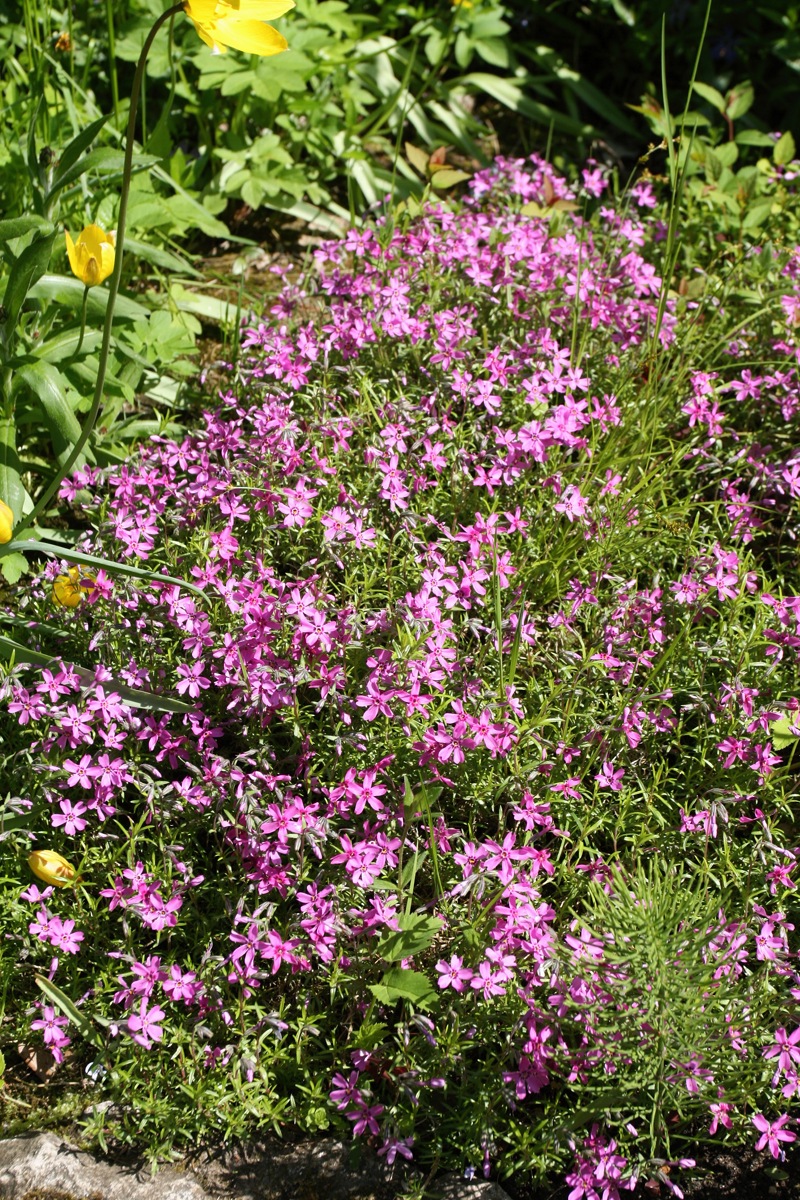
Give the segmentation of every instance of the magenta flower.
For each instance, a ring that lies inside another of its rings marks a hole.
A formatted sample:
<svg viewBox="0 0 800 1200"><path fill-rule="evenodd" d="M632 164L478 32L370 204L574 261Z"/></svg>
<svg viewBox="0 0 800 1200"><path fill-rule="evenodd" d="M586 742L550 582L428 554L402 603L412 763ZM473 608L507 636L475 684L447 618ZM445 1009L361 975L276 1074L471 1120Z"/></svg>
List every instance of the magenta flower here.
<svg viewBox="0 0 800 1200"><path fill-rule="evenodd" d="M757 1114L751 1119L753 1124L762 1135L756 1143L755 1150L760 1151L767 1147L774 1158L781 1159L785 1156L780 1143L790 1143L796 1140L797 1135L787 1130L785 1126L791 1119L788 1114L782 1114L775 1122L770 1122L761 1114Z"/></svg>

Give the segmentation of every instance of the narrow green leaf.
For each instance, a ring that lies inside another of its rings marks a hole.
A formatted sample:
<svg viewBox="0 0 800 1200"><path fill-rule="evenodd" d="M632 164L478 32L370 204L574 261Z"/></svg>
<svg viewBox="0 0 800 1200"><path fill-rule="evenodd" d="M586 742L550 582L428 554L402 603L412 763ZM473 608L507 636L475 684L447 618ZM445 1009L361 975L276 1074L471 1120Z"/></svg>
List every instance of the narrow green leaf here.
<svg viewBox="0 0 800 1200"><path fill-rule="evenodd" d="M59 192L77 181L84 174L93 172L106 175L121 174L124 163L124 152L108 147L93 150L81 158L54 180L45 198L49 202ZM156 156L137 154L134 160L133 171L142 171L148 169L159 161Z"/></svg>
<svg viewBox="0 0 800 1200"><path fill-rule="evenodd" d="M191 712L193 708L183 701L167 696L162 696L139 689L132 689L112 676L107 682L113 690L125 701L133 706L149 710L183 714ZM75 664L67 663L66 660L31 649L13 639L0 634L0 650L4 650L18 662L26 662L36 666L49 667L58 662L64 662L78 677L84 687L90 686L95 680L92 672ZM1 569L5 559L0 564Z"/></svg>
<svg viewBox="0 0 800 1200"><path fill-rule="evenodd" d="M104 1049L104 1042L102 1036L89 1019L81 1012L70 998L56 985L52 981L41 975L36 974L35 979L36 983L47 999L62 1012L79 1031L83 1038L98 1049Z"/></svg>
<svg viewBox="0 0 800 1200"><path fill-rule="evenodd" d="M62 152L54 176L54 181L59 181L73 166L78 160L83 152L89 148L97 135L108 119L108 115L104 115L92 122L72 139Z"/></svg>
<svg viewBox="0 0 800 1200"><path fill-rule="evenodd" d="M26 553L40 553L72 563L105 570L111 574L115 573L125 575L151 583L165 583L185 589L205 599L205 593L199 588L183 579L88 554L72 549L35 540L19 540L15 539L0 548L0 558L12 551Z"/></svg>
<svg viewBox="0 0 800 1200"><path fill-rule="evenodd" d="M15 329L20 310L32 286L43 276L49 263L55 238L54 229L51 233L37 236L19 255L12 267L3 298L3 304L7 313L5 326L7 340Z"/></svg>

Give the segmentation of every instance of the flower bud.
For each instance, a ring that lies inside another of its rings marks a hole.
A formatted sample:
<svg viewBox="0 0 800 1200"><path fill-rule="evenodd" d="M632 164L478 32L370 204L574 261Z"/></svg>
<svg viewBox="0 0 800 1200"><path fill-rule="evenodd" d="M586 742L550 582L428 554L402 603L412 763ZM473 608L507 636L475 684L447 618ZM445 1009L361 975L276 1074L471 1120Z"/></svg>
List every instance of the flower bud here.
<svg viewBox="0 0 800 1200"><path fill-rule="evenodd" d="M69 862L56 852L51 850L33 851L28 858L28 865L35 876L50 885L61 887L65 886L76 877L76 872Z"/></svg>

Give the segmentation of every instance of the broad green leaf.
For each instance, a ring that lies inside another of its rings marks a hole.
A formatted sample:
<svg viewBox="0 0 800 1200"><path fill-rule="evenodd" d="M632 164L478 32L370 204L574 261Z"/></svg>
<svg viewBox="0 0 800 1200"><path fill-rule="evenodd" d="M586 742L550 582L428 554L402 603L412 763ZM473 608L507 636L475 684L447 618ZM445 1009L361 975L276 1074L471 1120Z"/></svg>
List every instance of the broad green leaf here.
<svg viewBox="0 0 800 1200"><path fill-rule="evenodd" d="M28 494L22 483L21 475L22 471L16 448L16 426L13 418L6 420L0 420L0 497L13 511L15 523L19 521L24 513L31 510L32 503Z"/></svg>
<svg viewBox="0 0 800 1200"><path fill-rule="evenodd" d="M5 324L6 338L10 337L15 328L20 310L32 287L44 274L49 263L55 238L55 230L50 233L37 236L19 255L12 267L3 298L3 304L7 313Z"/></svg>
<svg viewBox="0 0 800 1200"><path fill-rule="evenodd" d="M736 133L735 142L740 145L763 146L768 146L772 147L774 143L770 135L757 130L749 129L745 129Z"/></svg>
<svg viewBox="0 0 800 1200"><path fill-rule="evenodd" d="M792 729L798 727L796 723L800 718L793 720L789 717L783 717L770 723L771 740L776 751L782 750L800 741L800 735L793 733Z"/></svg>
<svg viewBox="0 0 800 1200"><path fill-rule="evenodd" d="M392 1005L401 1000L407 1001L419 1008L430 1008L437 998L437 994L424 974L414 970L403 968L394 968L386 973L379 984L370 985L369 989L380 1003Z"/></svg>
<svg viewBox="0 0 800 1200"><path fill-rule="evenodd" d="M54 175L54 181L58 181L70 170L80 157L83 152L89 148L97 135L108 119L107 115L99 118L89 124L86 128L82 130L70 141L61 154Z"/></svg>
<svg viewBox="0 0 800 1200"><path fill-rule="evenodd" d="M25 215L0 221L0 244L22 236L32 230L38 230L40 236L46 236L53 232L53 226L51 222L40 216L34 215Z"/></svg>
<svg viewBox="0 0 800 1200"><path fill-rule="evenodd" d="M693 85L693 90L714 107L721 114L725 114L726 99L717 89L710 85L695 81Z"/></svg>
<svg viewBox="0 0 800 1200"><path fill-rule="evenodd" d="M5 580L10 585L15 584L29 569L29 565L24 555L15 552L6 556L0 560L0 572Z"/></svg>
<svg viewBox="0 0 800 1200"><path fill-rule="evenodd" d="M796 152L795 140L791 132L787 130L781 136L775 144L773 151L773 160L776 165L786 165L794 160Z"/></svg>
<svg viewBox="0 0 800 1200"><path fill-rule="evenodd" d="M89 1018L79 1010L72 1000L56 985L52 981L41 975L36 974L35 979L36 983L47 999L63 1013L78 1030L83 1038L98 1049L104 1049L104 1040Z"/></svg>
<svg viewBox="0 0 800 1200"><path fill-rule="evenodd" d="M390 962L400 961L405 958L413 957L427 948L441 930L443 923L440 919L426 916L422 914L405 914L398 918L399 930L386 932L380 939L376 948L381 957Z"/></svg>
<svg viewBox="0 0 800 1200"><path fill-rule="evenodd" d="M429 159L429 155L426 151L419 148L407 141L405 145L406 156L411 165L426 179L428 173Z"/></svg>
<svg viewBox="0 0 800 1200"><path fill-rule="evenodd" d="M458 169L443 168L435 171L431 177L431 184L434 188L443 189L452 187L471 178L468 173Z"/></svg>
<svg viewBox="0 0 800 1200"><path fill-rule="evenodd" d="M64 463L81 434L81 426L67 399L66 390L66 381L57 368L44 360L22 366L15 373L14 386L27 386L38 399L46 425L51 437L54 451L60 464Z"/></svg>
<svg viewBox="0 0 800 1200"><path fill-rule="evenodd" d="M742 227L745 229L754 229L760 227L767 219L771 214L774 203L772 199L767 199L751 206L747 210L742 221Z"/></svg>
<svg viewBox="0 0 800 1200"><path fill-rule="evenodd" d="M729 120L735 120L744 115L752 106L755 96L753 87L748 83L744 83L729 90L725 98L725 114Z"/></svg>
<svg viewBox="0 0 800 1200"><path fill-rule="evenodd" d="M80 309L83 300L84 286L78 279L68 276L47 274L42 276L30 289L29 294L33 299L46 300L53 300L68 307L77 313ZM131 297L121 294L117 298L115 306L115 318L135 319L148 316L150 310ZM104 287L91 287L89 291L87 301L87 322L104 316L108 302L108 289Z"/></svg>

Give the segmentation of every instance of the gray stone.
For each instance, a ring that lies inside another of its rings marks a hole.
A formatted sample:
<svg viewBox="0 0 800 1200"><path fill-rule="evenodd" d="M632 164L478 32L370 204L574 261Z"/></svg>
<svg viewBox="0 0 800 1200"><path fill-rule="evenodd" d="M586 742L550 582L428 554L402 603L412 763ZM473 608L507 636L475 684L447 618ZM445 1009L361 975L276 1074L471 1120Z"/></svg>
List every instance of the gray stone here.
<svg viewBox="0 0 800 1200"><path fill-rule="evenodd" d="M267 1144L238 1146L218 1154L202 1153L184 1171L165 1167L154 1177L147 1171L101 1162L51 1133L0 1141L0 1200L395 1200L404 1193L405 1169L398 1163L393 1169L366 1147L362 1148L330 1138L311 1140L293 1145L274 1140ZM439 1176L429 1187L426 1194L437 1200L509 1200L506 1194L495 1182L467 1181L457 1174Z"/></svg>
<svg viewBox="0 0 800 1200"><path fill-rule="evenodd" d="M136 1171L99 1162L53 1134L46 1133L0 1141L0 1199L5 1200L207 1200L205 1191L197 1181L172 1169L165 1169L153 1178L148 1172Z"/></svg>

